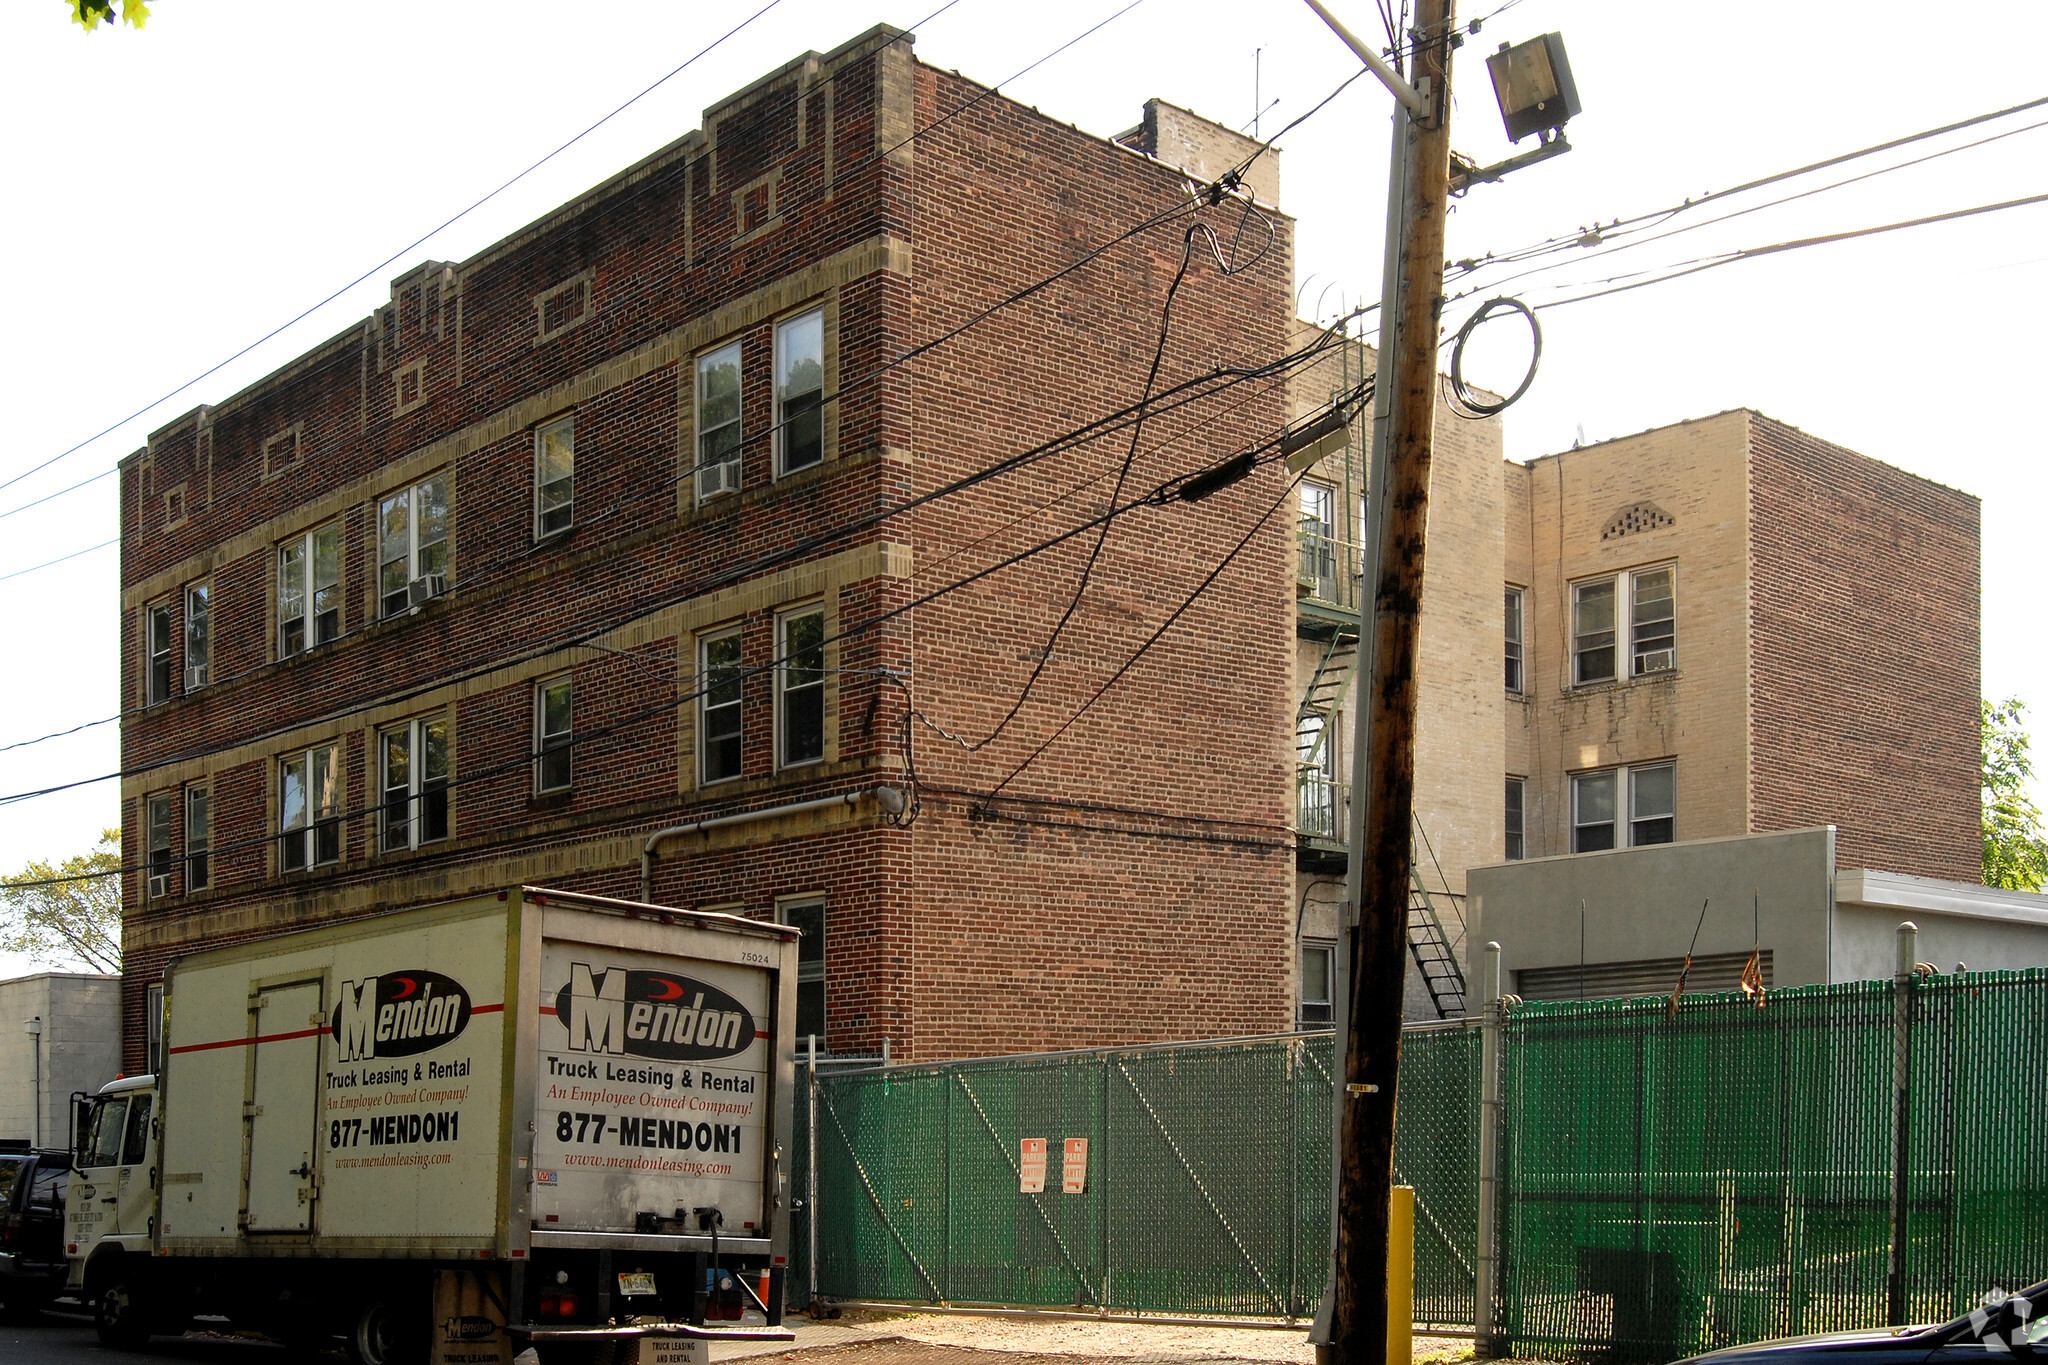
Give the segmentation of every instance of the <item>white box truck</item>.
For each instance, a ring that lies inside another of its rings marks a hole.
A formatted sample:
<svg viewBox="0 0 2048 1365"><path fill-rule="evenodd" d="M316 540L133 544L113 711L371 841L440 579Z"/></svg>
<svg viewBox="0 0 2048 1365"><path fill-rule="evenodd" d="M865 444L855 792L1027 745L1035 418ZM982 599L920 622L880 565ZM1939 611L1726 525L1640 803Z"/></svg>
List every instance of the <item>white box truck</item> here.
<svg viewBox="0 0 2048 1365"><path fill-rule="evenodd" d="M91 1299L102 1340L124 1347L211 1315L308 1347L340 1334L358 1361L482 1365L533 1346L543 1361L704 1362L707 1340L736 1335L780 1339L793 1090L796 929L752 920L524 887L191 954L167 968L161 1074L111 1082L82 1111L66 1232L71 1287Z"/></svg>

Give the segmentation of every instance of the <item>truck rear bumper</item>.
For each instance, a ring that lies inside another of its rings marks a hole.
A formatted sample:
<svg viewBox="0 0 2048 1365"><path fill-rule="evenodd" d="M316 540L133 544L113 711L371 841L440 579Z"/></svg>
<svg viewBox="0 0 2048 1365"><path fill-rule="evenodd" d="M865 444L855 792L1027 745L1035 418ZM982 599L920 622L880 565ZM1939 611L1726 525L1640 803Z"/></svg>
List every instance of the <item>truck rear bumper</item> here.
<svg viewBox="0 0 2048 1365"><path fill-rule="evenodd" d="M686 1323L644 1323L619 1326L591 1327L519 1323L508 1325L505 1330L514 1337L536 1342L570 1342L586 1340L668 1338L728 1341L788 1342L796 1340L793 1331L778 1327L701 1327Z"/></svg>

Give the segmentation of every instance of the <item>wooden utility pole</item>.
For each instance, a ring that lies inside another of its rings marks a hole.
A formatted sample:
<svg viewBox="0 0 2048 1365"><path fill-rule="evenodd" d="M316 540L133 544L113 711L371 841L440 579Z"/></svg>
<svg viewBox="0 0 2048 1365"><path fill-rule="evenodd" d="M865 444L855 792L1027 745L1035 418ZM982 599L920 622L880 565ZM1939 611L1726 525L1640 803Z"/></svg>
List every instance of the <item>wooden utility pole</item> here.
<svg viewBox="0 0 2048 1365"><path fill-rule="evenodd" d="M1370 662L1362 703L1368 712L1364 749L1355 759L1354 810L1347 881L1356 920L1349 933L1348 996L1336 1129L1339 1163L1328 1343L1318 1349L1323 1365L1385 1365L1388 1338L1389 1207L1406 960L1413 814L1417 655L1437 386L1437 356L1449 177L1449 98L1454 0L1419 0L1409 80L1431 112L1408 118L1408 162L1400 225L1405 243L1398 298L1382 308L1382 349L1375 403L1387 417L1383 487L1367 490L1377 515L1376 562L1367 566L1373 611L1361 630L1361 663Z"/></svg>

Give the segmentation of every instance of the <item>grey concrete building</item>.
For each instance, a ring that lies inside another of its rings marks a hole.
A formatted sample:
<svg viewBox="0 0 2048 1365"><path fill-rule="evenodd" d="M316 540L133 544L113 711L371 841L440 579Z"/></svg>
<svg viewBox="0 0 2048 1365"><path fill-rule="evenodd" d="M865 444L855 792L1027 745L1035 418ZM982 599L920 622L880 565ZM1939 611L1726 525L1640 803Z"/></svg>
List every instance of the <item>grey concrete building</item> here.
<svg viewBox="0 0 2048 1365"><path fill-rule="evenodd" d="M93 1092L120 1072L120 976L64 972L44 972L0 982L0 1138L33 1141L38 1145L69 1146L68 1099L73 1091ZM31 1033L31 1020L39 1030Z"/></svg>

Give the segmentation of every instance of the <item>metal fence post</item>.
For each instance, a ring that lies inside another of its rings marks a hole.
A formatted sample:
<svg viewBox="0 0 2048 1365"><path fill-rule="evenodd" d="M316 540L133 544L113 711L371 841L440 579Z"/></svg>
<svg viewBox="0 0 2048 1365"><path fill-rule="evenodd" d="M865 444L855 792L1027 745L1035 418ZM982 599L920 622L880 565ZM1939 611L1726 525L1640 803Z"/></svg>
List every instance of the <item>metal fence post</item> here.
<svg viewBox="0 0 2048 1365"><path fill-rule="evenodd" d="M806 1312L816 1312L819 1305L818 1282L818 1266L817 1107L818 1076L817 1059L817 1035L809 1034L808 1041L806 1212L807 1260L809 1296Z"/></svg>
<svg viewBox="0 0 2048 1365"><path fill-rule="evenodd" d="M1913 995L1917 958L1917 927L1912 921L1901 922L1896 931L1896 957L1894 981L1892 1182L1890 1204L1890 1242L1887 1279L1888 1325L1902 1326L1908 1323L1907 1261L1908 1205L1910 1192L1911 1070Z"/></svg>
<svg viewBox="0 0 2048 1365"><path fill-rule="evenodd" d="M1505 1012L1501 999L1501 945L1490 940L1485 946L1481 975L1480 1006L1482 1020L1480 1068L1481 1076L1478 1147L1477 1234L1476 1238L1474 1310L1475 1352L1483 1358L1498 1354L1496 1317L1498 1256L1498 1141L1503 1100L1500 1070L1504 1037Z"/></svg>

